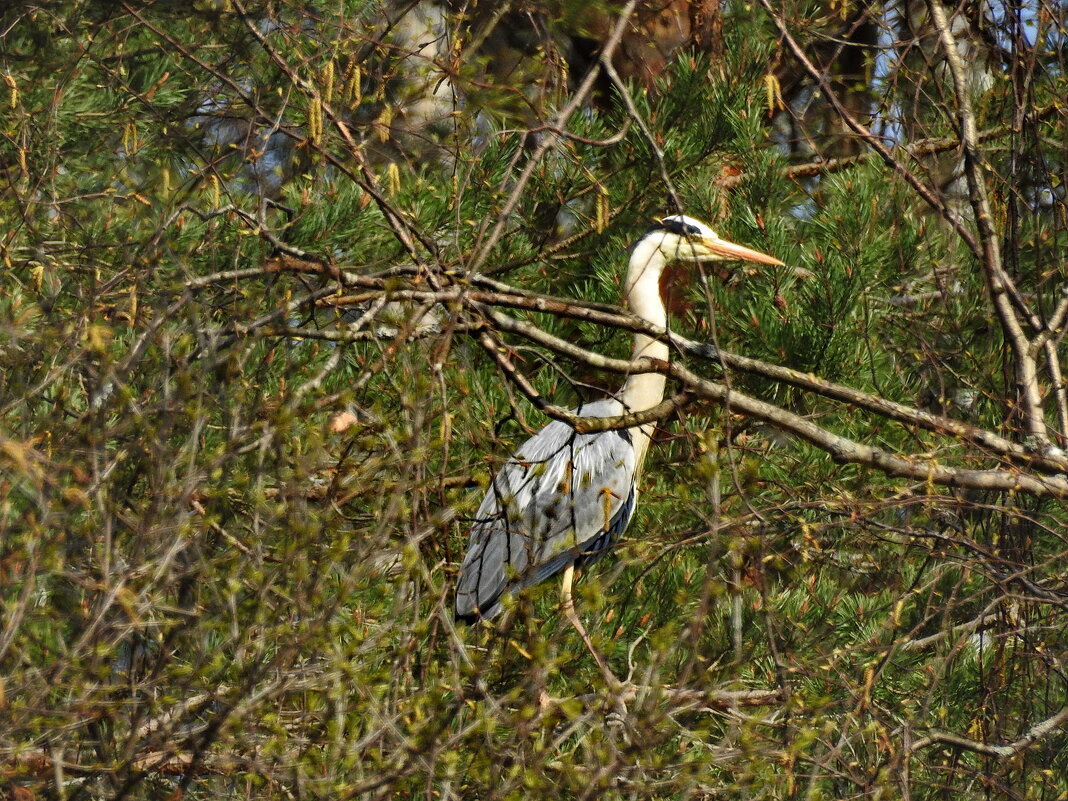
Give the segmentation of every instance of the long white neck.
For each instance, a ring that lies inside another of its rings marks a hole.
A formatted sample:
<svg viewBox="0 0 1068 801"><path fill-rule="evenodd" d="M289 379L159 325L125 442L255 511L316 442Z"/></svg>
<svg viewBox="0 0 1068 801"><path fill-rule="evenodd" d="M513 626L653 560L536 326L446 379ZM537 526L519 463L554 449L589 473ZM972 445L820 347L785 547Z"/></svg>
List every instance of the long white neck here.
<svg viewBox="0 0 1068 801"><path fill-rule="evenodd" d="M625 288L628 306L634 314L655 325L666 327L667 319L666 310L660 294L660 277L666 261L657 246L659 242L647 238L638 243L631 255ZM628 378L620 393L620 400L629 412L645 411L663 401L667 377L660 373L635 373ZM670 351L666 344L641 333L634 335L632 359L644 357L666 361ZM647 452L654 425L650 423L631 430L639 469Z"/></svg>

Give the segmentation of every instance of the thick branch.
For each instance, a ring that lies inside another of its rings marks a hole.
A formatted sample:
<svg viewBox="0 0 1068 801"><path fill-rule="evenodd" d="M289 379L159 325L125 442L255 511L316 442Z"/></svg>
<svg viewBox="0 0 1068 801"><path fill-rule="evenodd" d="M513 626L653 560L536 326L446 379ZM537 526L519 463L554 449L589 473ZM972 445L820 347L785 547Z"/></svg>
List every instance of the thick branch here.
<svg viewBox="0 0 1068 801"><path fill-rule="evenodd" d="M626 314L611 314L590 310L558 300L514 298L497 296L500 304L552 312L666 339L683 353L716 361L727 367L774 380L867 410L898 422L975 443L994 454L1040 470L1058 473L1068 472L1068 457L1053 451L1038 453L989 431L952 418L936 415L788 368L713 348L707 344L696 342ZM531 324L484 308L499 328L536 340L555 350L571 345L551 336ZM581 356L576 357L602 369L625 373L634 371L624 366L632 363L622 360L609 360L596 354L589 354L597 357L598 363L593 364ZM489 303L494 301L487 296L474 293L468 297Z"/></svg>
<svg viewBox="0 0 1068 801"><path fill-rule="evenodd" d="M939 0L928 0L928 7L933 23L939 32L954 85L958 111L966 177L969 188L969 197L975 216L981 249L979 256L994 307L1005 335L1012 349L1017 386L1027 432L1040 443L1048 443L1048 436L1044 418L1036 365L1027 337L1013 307L1012 295L1019 295L1011 279L1004 270L984 177L981 172L978 131L971 103L966 70L943 6Z"/></svg>
<svg viewBox="0 0 1068 801"><path fill-rule="evenodd" d="M1007 759L1019 753L1039 741L1046 738L1059 731L1068 720L1068 705L1051 717L1035 725L1025 733L1023 737L1009 744L999 745L986 744L947 732L934 731L911 744L909 751L914 752L935 745L945 745L1001 759Z"/></svg>
<svg viewBox="0 0 1068 801"><path fill-rule="evenodd" d="M609 304L592 304L527 292L477 274L467 277L468 284L455 284L440 290L410 289L385 290L386 281L380 277L366 276L318 262L282 256L270 261L264 272L278 270L325 275L350 288L363 288L366 292L335 298L324 297L320 302L329 305L351 305L384 298L389 301L434 302L446 305L463 299L494 320L495 327L533 338L536 327L494 311L491 307L500 306L547 313L665 339L682 353L716 362L727 368L771 379L880 415L885 418L978 445L993 454L1036 470L1068 474L1068 457L1054 449L1033 450L985 429L946 416L936 415L782 366L717 349L705 343L697 342L642 320ZM559 407L551 407L543 400L535 401L531 401L557 419L567 420L586 432L643 424L663 417L677 406L665 407L655 416L651 410L606 423L591 423L589 418L580 418ZM369 338L369 334L338 330L315 332L278 327L270 330L272 334L302 336L339 341L357 341ZM618 359L616 366L602 368L624 373L633 371L621 366L630 363ZM226 272L214 275L221 280L247 276ZM470 284L491 286L493 291L470 289ZM255 324L232 332L239 335L249 333ZM203 286L204 278L186 284L191 288ZM262 325L277 318L273 316L256 322Z"/></svg>
<svg viewBox="0 0 1068 801"><path fill-rule="evenodd" d="M969 634L990 628L995 625L1002 616L996 612L986 612L972 620L935 633L927 636L906 641L899 646L900 650L907 652L922 652L930 649L938 644L951 638Z"/></svg>
<svg viewBox="0 0 1068 801"><path fill-rule="evenodd" d="M652 408L611 417L586 417L550 403L541 395L526 376L515 367L506 348L488 332L483 332L478 340L506 376L536 408L553 418L567 422L580 434L634 427L661 420L671 413L687 404L693 398L685 392L664 400ZM662 372L665 365L648 359L642 359L653 369L659 364Z"/></svg>
<svg viewBox="0 0 1068 801"><path fill-rule="evenodd" d="M833 433L801 416L731 389L723 384L701 378L679 363L672 363L663 371L680 382L692 394L721 404L732 411L769 424L799 437L830 454L836 462L867 465L887 474L944 486L1068 497L1068 479L1062 476L1048 477L1001 469L981 470L948 467L932 459L899 456ZM635 361L609 358L586 350L549 334L531 325L488 310L496 324L590 366L624 374L657 369L658 365L646 359ZM614 423L608 427L624 427Z"/></svg>

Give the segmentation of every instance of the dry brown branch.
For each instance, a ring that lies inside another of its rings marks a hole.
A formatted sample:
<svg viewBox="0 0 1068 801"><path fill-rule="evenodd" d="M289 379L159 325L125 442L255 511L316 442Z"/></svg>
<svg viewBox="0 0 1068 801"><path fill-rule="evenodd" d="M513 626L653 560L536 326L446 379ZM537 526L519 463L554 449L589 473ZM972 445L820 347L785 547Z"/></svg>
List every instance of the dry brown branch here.
<svg viewBox="0 0 1068 801"><path fill-rule="evenodd" d="M521 293L513 287L494 281L495 293L451 287L440 292L421 290L392 290L387 299L420 302L436 301L445 304L460 299L482 306L499 306L537 311L611 326L622 330L644 333L667 340L685 354L721 363L725 367L776 380L880 415L904 424L913 425L973 443L998 455L1041 470L1068 473L1068 457L1054 450L1035 451L992 432L952 418L933 414L788 368L720 350L642 321L618 308L529 293ZM492 314L496 326L522 333L530 331L528 324L497 314ZM343 282L357 285L382 286L380 279L365 279L350 273L342 273ZM379 295L371 290L366 293L328 301L342 304L366 302ZM579 423L590 431L626 426L634 423L599 424ZM344 335L324 333L320 338L344 341ZM645 423L657 417L643 414L642 419ZM321 268L315 267L309 271L319 272Z"/></svg>
<svg viewBox="0 0 1068 801"><path fill-rule="evenodd" d="M673 712L699 709L719 711L748 707L762 707L779 705L785 702L785 694L778 689L718 690L705 690L659 686L653 687L636 684L632 682L623 682L618 689L620 701L628 705L637 699L662 699L671 703ZM558 706L576 701L585 704L595 704L604 701L603 695L593 693L569 698L553 698L547 695L541 696L540 703L545 706Z"/></svg>
<svg viewBox="0 0 1068 801"><path fill-rule="evenodd" d="M562 299L528 294L477 291L454 285L440 291L418 290L395 290L380 296L383 279L369 278L318 263L283 257L273 262L279 269L330 275L344 285L374 288L363 294L341 299L342 303L367 301L374 297L386 297L390 300L448 303L462 299L489 314L496 327L536 339L558 350L565 344L528 324L492 311L490 305L535 310L604 324L667 338L684 352L718 361L727 367L774 379L870 411L901 423L914 425L976 444L994 454L1037 469L1055 472L1068 472L1068 459L1055 450L1035 451L991 432L951 418L935 415L786 368L715 349L657 329L617 310L613 313ZM630 426L662 419L685 402L681 395L667 400L650 410L616 419L594 422L547 403L526 381L526 386L519 384L525 395L550 416L567 421L583 432ZM336 341L356 341L369 336L358 332L330 332L290 331L294 334ZM582 357L591 366L626 373L634 369L617 360L614 364L596 359L585 351ZM521 374L506 367L498 348L488 348L511 379L516 382ZM265 318L234 333L243 336L271 321ZM902 475L922 477L917 468L895 463ZM863 460L873 464L877 451L864 451ZM1014 487L1004 476L995 482L996 486ZM274 328L271 333L284 334L290 329ZM823 444L830 449L832 441L822 439ZM974 486L990 487L985 480ZM654 368L666 372L668 368L662 365ZM967 481L979 481L975 475Z"/></svg>
<svg viewBox="0 0 1068 801"><path fill-rule="evenodd" d="M929 650L938 644L951 638L969 634L989 628L995 624L1002 617L997 613L985 613L972 620L935 633L928 636L906 641L899 646L900 650L908 652L919 652Z"/></svg>
<svg viewBox="0 0 1068 801"><path fill-rule="evenodd" d="M526 309L609 325L626 330L664 337L685 353L721 362L724 366L786 383L878 414L897 421L972 442L998 455L1039 469L1060 472L1068 472L1068 458L1053 450L1035 451L991 432L961 421L927 412L790 369L713 348L647 324L625 313L602 306L592 308L579 302L528 293L523 294L499 282L491 282L499 291L490 293L453 286L440 291L395 289L383 296L391 300L448 303L462 299L470 303ZM283 257L275 262L280 269L331 275L347 286L384 287L383 279L369 278L316 263ZM369 334L324 331L291 334L337 341L357 341L368 338ZM367 293L328 300L342 305L365 302L381 296L381 290L369 289ZM530 331L526 324L500 315L493 315L496 325L522 333ZM591 431L637 424L619 421L594 425L575 418L581 429ZM676 405L664 405L632 419L646 422L661 418ZM560 419L570 419L564 409L545 407L546 412ZM270 321L265 319L233 333L243 335ZM273 333L284 334L288 329L276 328Z"/></svg>
<svg viewBox="0 0 1068 801"><path fill-rule="evenodd" d="M483 332L479 341L508 379L518 387L525 397L539 409L551 417L565 421L580 433L591 433L596 431L636 426L661 420L687 404L693 398L684 392L662 401L650 409L609 418L594 418L586 417L550 403L544 399L522 372L517 369L509 356L508 349L488 332ZM652 360L647 360L653 365L663 368L667 366Z"/></svg>

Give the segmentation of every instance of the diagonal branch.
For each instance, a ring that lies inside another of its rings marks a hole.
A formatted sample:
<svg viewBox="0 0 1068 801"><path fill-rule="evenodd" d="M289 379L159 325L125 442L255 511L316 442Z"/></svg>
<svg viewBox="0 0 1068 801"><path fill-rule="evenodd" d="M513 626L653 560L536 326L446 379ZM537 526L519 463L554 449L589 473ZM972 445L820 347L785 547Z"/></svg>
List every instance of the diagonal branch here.
<svg viewBox="0 0 1068 801"><path fill-rule="evenodd" d="M1048 737L1061 730L1068 719L1068 705L1049 718L1034 725L1020 738L1012 743L1001 745L993 745L972 740L949 732L933 731L925 737L913 742L907 750L914 752L935 745L945 745L1001 759L1007 759L1021 752L1035 743Z"/></svg>
<svg viewBox="0 0 1068 801"><path fill-rule="evenodd" d="M769 15L782 40L795 58L812 80L816 82L824 96L845 124L882 158L887 165L913 188L921 198L945 220L977 258L982 256L978 241L961 219L930 187L925 184L902 163L880 139L854 117L841 101L824 75L809 59L782 19L775 11L770 0L758 0Z"/></svg>
<svg viewBox="0 0 1068 801"><path fill-rule="evenodd" d="M495 324L587 365L622 374L641 372L663 372L679 381L690 394L718 403L731 411L768 424L799 437L829 454L836 462L867 465L886 474L949 487L1030 493L1039 496L1068 497L1068 478L1062 475L1041 476L1008 469L981 470L950 467L928 457L899 456L834 433L804 417L732 389L723 384L700 377L679 363L664 364L650 359L631 360L610 358L591 352L530 325L487 310ZM545 405L542 410L550 416L565 420L584 433L597 430L627 427L632 424L628 418L576 418L568 412L566 416L555 414L557 408Z"/></svg>
<svg viewBox="0 0 1068 801"><path fill-rule="evenodd" d="M341 286L365 290L352 295L318 299L319 304L346 306L381 300L449 305L461 300L478 311L481 317L491 319L495 328L533 339L542 336L554 338L527 322L500 313L495 307L516 308L579 320L662 339L685 355L714 362L725 368L767 378L898 422L950 437L983 449L989 455L1005 459L1028 469L1052 473L1068 473L1068 457L1054 449L1034 449L967 422L929 412L786 367L722 350L651 324L609 304L596 304L534 293L476 274L464 276L464 281L439 290L392 288L380 277L362 275L317 262L281 256L271 260L266 267L238 274L230 270L186 283L188 289L198 289L217 280L255 276L278 271L308 273L329 277ZM663 418L671 409L642 412L611 423L591 423L589 418L577 418L562 408L545 405L531 396L533 403L554 418L566 420L585 432L642 424ZM302 336L341 342L360 341L371 337L367 332L356 332L350 329L318 332L277 326L268 331L269 335ZM270 315L248 324L236 325L227 330L230 336L245 336L277 321L277 315ZM618 360L613 368L600 356L593 366L624 373L632 370L630 361ZM481 323L463 324L463 330L481 329ZM585 351L587 364L596 355ZM491 291L471 287L490 286Z"/></svg>
<svg viewBox="0 0 1068 801"><path fill-rule="evenodd" d="M579 433L590 433L612 429L628 428L662 420L670 414L688 404L693 398L688 392L682 392L648 409L607 418L594 418L580 415L550 403L539 393L532 383L515 365L508 354L508 349L488 331L482 331L478 341L506 376L536 408L552 418L561 420L569 424ZM607 364L601 363L602 368L611 369Z"/></svg>
<svg viewBox="0 0 1068 801"><path fill-rule="evenodd" d="M866 151L855 155L823 159L788 166L781 171L782 178L794 181L838 172L871 162L874 152ZM918 140L904 147L904 151L911 159L920 160L926 157L959 150L961 144L956 138L935 138ZM1056 104L1050 104L1034 110L1027 118L1031 121L1037 123L1058 112L1061 108ZM716 180L717 185L726 188L735 188L750 178L743 172L736 175L722 176ZM1003 126L983 130L978 135L978 141L982 143L1002 137L1007 133L1007 128Z"/></svg>
<svg viewBox="0 0 1068 801"><path fill-rule="evenodd" d="M629 90L612 63L610 58L602 56L602 65L625 104L629 117L638 127L648 145L652 149L668 198L672 213L681 213L684 209L668 170L663 151L636 106Z"/></svg>
<svg viewBox="0 0 1068 801"><path fill-rule="evenodd" d="M539 143L516 181L508 198L499 212L495 223L488 236L473 255L467 268L472 272L478 272L500 240L510 219L524 193L526 186L542 159L552 146L555 138L547 136ZM609 61L620 43L630 20L638 4L638 0L629 0L621 11L616 23L602 48L600 60L592 66L571 99L557 115L551 124L555 128L564 128L569 118L586 100L592 92L603 64Z"/></svg>
<svg viewBox="0 0 1068 801"><path fill-rule="evenodd" d="M1034 469L1057 473L1068 473L1068 458L1054 451L1036 452L995 433L956 419L933 414L896 402L785 367L710 347L626 314L614 314L588 309L559 299L525 298L503 295L491 296L487 293L471 293L467 298L474 302L538 310L598 323L667 340L681 352L700 358L711 359L728 368L763 377L877 414L888 419L973 443L999 456ZM529 323L495 312L489 313L498 328L532 339L549 335ZM542 341L549 347L555 347L548 341ZM602 369L613 369L602 364Z"/></svg>
<svg viewBox="0 0 1068 801"><path fill-rule="evenodd" d="M837 96L821 71L813 64L768 0L759 0L793 56L816 83L840 118L929 204L949 225L982 264L995 309L1014 354L1016 381L1027 432L1039 446L1047 446L1049 441L1041 405L1041 396L1034 359L1029 352L1030 345L1013 309L1014 299L1019 293L1002 268L978 158L978 133L967 97L967 86L960 55L946 19L944 8L935 0L928 0L932 15L941 35L954 80L960 110L967 179L980 233L978 239L957 213L947 206L934 192L900 162L880 139L853 117Z"/></svg>

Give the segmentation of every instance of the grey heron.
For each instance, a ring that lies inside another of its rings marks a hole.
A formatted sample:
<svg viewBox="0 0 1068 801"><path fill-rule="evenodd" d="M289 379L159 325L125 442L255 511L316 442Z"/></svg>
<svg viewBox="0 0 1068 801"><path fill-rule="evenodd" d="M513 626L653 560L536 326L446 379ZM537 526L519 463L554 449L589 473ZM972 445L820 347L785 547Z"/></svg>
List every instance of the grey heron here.
<svg viewBox="0 0 1068 801"><path fill-rule="evenodd" d="M570 593L574 570L602 556L620 537L634 514L639 473L650 443L654 423L581 435L565 422L555 419L524 443L496 474L477 512L469 534L468 549L461 566L455 599L456 616L470 622L499 614L503 597L564 571L563 586L564 610L589 647L588 637L574 613ZM667 314L660 288L661 272L670 261L695 262L741 260L781 266L777 258L721 239L707 224L681 214L660 219L632 246L625 286L626 301L633 314L662 328L667 326ZM632 373L616 396L583 404L574 413L590 417L610 417L651 408L663 400L667 377L661 372ZM634 336L632 357L669 360L668 344L638 332Z"/></svg>

